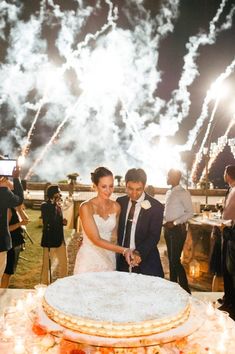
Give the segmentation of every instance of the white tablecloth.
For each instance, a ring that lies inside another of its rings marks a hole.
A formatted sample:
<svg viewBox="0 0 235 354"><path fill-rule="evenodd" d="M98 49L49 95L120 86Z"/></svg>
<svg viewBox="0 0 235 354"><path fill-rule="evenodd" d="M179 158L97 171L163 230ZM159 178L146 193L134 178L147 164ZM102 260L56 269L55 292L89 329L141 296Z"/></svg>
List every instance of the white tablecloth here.
<svg viewBox="0 0 235 354"><path fill-rule="evenodd" d="M1 289L0 296L1 313L0 322L0 353L3 354L42 354L46 353L51 354L69 354L76 350L82 350L87 354L105 354L109 353L118 354L125 353L144 354L208 354L234 354L235 350L235 322L222 313L218 310L214 310L211 303L199 302L200 310L200 315L204 318L199 322L203 324L195 332L184 338L183 337L173 342L151 346L147 348L130 348L124 349L116 348L100 348L64 341L62 338L53 336L49 333L38 333L42 335L36 335L32 330L33 321L31 315L27 311L32 305L35 310L36 304L41 302L40 294L36 291L13 289L5 290ZM214 300L222 294L214 293L195 293L195 295L205 301Z"/></svg>

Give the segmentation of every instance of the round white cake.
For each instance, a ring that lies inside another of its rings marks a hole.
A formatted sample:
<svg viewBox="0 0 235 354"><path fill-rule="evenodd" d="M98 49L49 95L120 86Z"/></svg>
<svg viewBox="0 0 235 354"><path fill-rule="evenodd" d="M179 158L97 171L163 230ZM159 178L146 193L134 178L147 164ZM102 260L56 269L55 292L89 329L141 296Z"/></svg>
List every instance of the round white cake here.
<svg viewBox="0 0 235 354"><path fill-rule="evenodd" d="M48 286L45 293L43 301L43 307L48 317L65 327L79 332L97 336L110 337L133 337L143 335L149 335L165 331L178 326L184 322L188 318L190 310L190 298L188 293L181 288L178 284L156 277L132 273L132 274L121 272L98 272L94 273L84 273L60 279Z"/></svg>

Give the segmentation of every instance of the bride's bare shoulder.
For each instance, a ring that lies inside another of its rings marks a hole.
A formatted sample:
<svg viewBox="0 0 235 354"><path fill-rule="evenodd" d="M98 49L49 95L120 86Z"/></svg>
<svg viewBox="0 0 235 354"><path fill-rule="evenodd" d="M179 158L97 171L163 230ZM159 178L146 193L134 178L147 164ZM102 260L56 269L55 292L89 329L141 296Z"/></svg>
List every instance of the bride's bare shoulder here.
<svg viewBox="0 0 235 354"><path fill-rule="evenodd" d="M114 201L113 202L113 206L116 214L119 215L121 210L120 204L118 202Z"/></svg>
<svg viewBox="0 0 235 354"><path fill-rule="evenodd" d="M90 199L81 203L80 208L81 211L85 211L92 212L94 208L94 204L93 200L95 198L93 198L91 199Z"/></svg>

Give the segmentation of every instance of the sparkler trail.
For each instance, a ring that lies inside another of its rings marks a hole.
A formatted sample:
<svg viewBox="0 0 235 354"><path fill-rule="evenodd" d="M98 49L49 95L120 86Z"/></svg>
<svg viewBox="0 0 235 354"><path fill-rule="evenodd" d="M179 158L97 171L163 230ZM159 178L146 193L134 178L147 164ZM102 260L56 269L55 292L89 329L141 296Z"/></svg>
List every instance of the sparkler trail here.
<svg viewBox="0 0 235 354"><path fill-rule="evenodd" d="M59 134L61 130L67 121L69 117L71 117L72 114L74 110L75 111L78 106L80 102L80 99L78 99L78 100L72 108L68 113L64 119L57 128L50 140L45 146L38 157L30 168L28 172L25 177L26 180L30 178L32 175L35 168L38 164L40 162L41 162L45 154L53 143Z"/></svg>
<svg viewBox="0 0 235 354"><path fill-rule="evenodd" d="M220 153L222 152L225 147L228 140L228 135L235 124L235 120L233 118L229 123L229 124L223 136L219 137L217 141L217 143L211 144L211 152L209 156L210 156L208 163L208 173L212 167L212 166L219 154ZM204 177L205 179L206 170L205 168L204 168L201 175L201 181Z"/></svg>
<svg viewBox="0 0 235 354"><path fill-rule="evenodd" d="M203 103L202 113L198 119L194 128L190 133L192 137L190 146L188 146L188 150L192 148L192 142L195 140L199 130L201 127L204 121L208 116L208 107L209 103L213 98L212 92L213 88L213 86L221 87L220 90L222 89L222 84L225 80L227 78L234 72L235 66L235 58L227 68L226 68L225 72L220 75L215 81L211 88L207 93L207 94ZM195 175L198 163L199 163L201 158L202 152L208 137L218 104L219 100L217 99L215 104L213 110L207 129L206 133L201 145L200 144L199 150L196 156L196 158L193 164L191 173L191 177Z"/></svg>
<svg viewBox="0 0 235 354"><path fill-rule="evenodd" d="M87 34L84 41L78 45L78 49L74 51L62 68L61 71L64 72L72 65L76 70L76 62L77 61L73 60L81 54L81 49L88 45L90 40L97 40L98 37L108 29L112 28L113 31L115 27L115 22L118 18L117 13L117 9L113 8L113 4L107 0L106 2L109 6L109 11L108 15L107 22L101 29L94 34ZM49 148L57 137L63 127L67 121L71 117L68 114L66 117L56 130L50 140L42 151L39 156L30 168L25 177L26 179L30 178L33 172L37 165L41 162ZM163 36L166 35L169 30L173 28L171 23L173 19L177 16L177 9L178 3L170 2L168 10L169 10L169 15L166 19L167 24L164 24L164 10L159 17L159 22L162 26L161 35L159 39ZM132 124L130 124L125 120L127 127L131 128L132 134L137 140L135 142L140 142L142 147L141 154L142 159L144 155L143 153L149 150L147 145L141 137L134 122L134 119L132 119ZM34 126L37 119L38 113L33 123ZM130 115L125 115L129 118L130 118ZM50 4L54 6L53 2ZM40 105L39 112L40 112L41 107Z"/></svg>
<svg viewBox="0 0 235 354"><path fill-rule="evenodd" d="M118 19L117 18L117 11L113 8L113 4L108 0L104 0L109 6L109 10L108 14L107 23L98 31L94 34L87 34L84 41L79 44L79 49L73 52L73 57L78 56L82 49L84 47L88 44L91 39L95 40L104 32L110 27L114 28L115 24L114 20ZM36 124L43 105L48 97L49 91L47 88L43 97L38 104L39 106L34 119L27 135L27 139L25 144L22 149L21 156L25 157L29 150L31 142L32 134ZM67 121L71 115L67 115L66 117L56 130L52 137L43 150L40 155L36 160L33 165L27 173L25 178L28 179L33 174L33 170L41 161L51 145L56 138ZM49 1L49 3L54 8L54 12L57 17L62 17L63 13L60 11L59 6L55 6L53 0ZM72 65L71 59L62 67L58 73L61 77L67 69ZM41 6L41 12L42 14L45 6ZM115 16L112 16L114 12ZM77 106L75 103L75 107Z"/></svg>
<svg viewBox="0 0 235 354"><path fill-rule="evenodd" d="M172 134L176 134L175 133L183 119L188 116L191 103L190 94L187 89L194 81L199 74L198 67L196 60L199 55L199 50L200 46L210 45L214 44L216 40L216 36L223 30L228 29L232 26L232 19L231 15L226 17L226 21L221 28L217 28L216 24L222 14L227 1L228 0L223 0L220 5L214 17L211 21L209 25L209 33L205 34L199 33L195 36L190 37L189 41L186 45L188 52L184 57L184 65L182 74L179 83L178 89L173 92L173 96L171 100L167 103L166 112L163 116L163 118L170 116L169 121L176 121L178 124L174 124L175 130L172 130ZM235 5L231 10L231 14L233 14L235 9ZM190 140L188 143L190 144Z"/></svg>
<svg viewBox="0 0 235 354"><path fill-rule="evenodd" d="M123 175L130 166L143 166L149 177L148 182L158 186L165 185L165 172L171 166L183 168L180 158L180 151L193 150L197 143L199 152L207 141L198 137L205 126L211 100L208 88L212 82L221 76L221 82L233 78L234 72L232 44L227 52L227 61L216 62L217 68L207 76L202 66L206 51L215 47L219 54L219 45L233 29L235 7L230 0L217 0L203 24L193 15L195 24L184 23L193 6L178 0L162 0L153 6L145 0L122 0L78 1L59 2L55 0L31 2L29 7L24 0L18 2L5 1L0 3L0 43L2 50L0 56L0 110L1 118L0 149L3 154L19 155L27 157L24 169L28 179L34 174L51 181L61 179L70 171L78 171L85 183L91 171L99 164L106 165L116 174ZM175 43L182 43L182 53L170 49ZM169 67L167 63L171 63L171 73L166 84L165 76ZM199 92L202 98L195 101L195 92ZM198 15L203 8L198 0ZM179 69L175 72L175 62ZM183 130L185 139L180 136ZM232 127L228 134L232 135Z"/></svg>

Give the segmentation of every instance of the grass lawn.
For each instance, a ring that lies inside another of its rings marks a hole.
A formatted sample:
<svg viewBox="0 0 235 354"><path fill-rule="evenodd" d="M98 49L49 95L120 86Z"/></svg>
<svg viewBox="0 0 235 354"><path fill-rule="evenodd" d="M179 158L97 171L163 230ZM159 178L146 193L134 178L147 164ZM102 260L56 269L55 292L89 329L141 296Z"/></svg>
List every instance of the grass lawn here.
<svg viewBox="0 0 235 354"><path fill-rule="evenodd" d="M33 288L36 284L40 283L40 277L42 262L42 248L40 245L42 233L42 228L40 218L40 210L27 209L26 211L30 219L29 225L28 223L27 227L27 231L30 237L33 239L34 243L32 244L26 235L26 246L24 251L20 253L20 257L17 269L15 274L11 278L10 284L9 288L23 288L28 289ZM71 234L71 230L65 230L65 235L66 237Z"/></svg>

